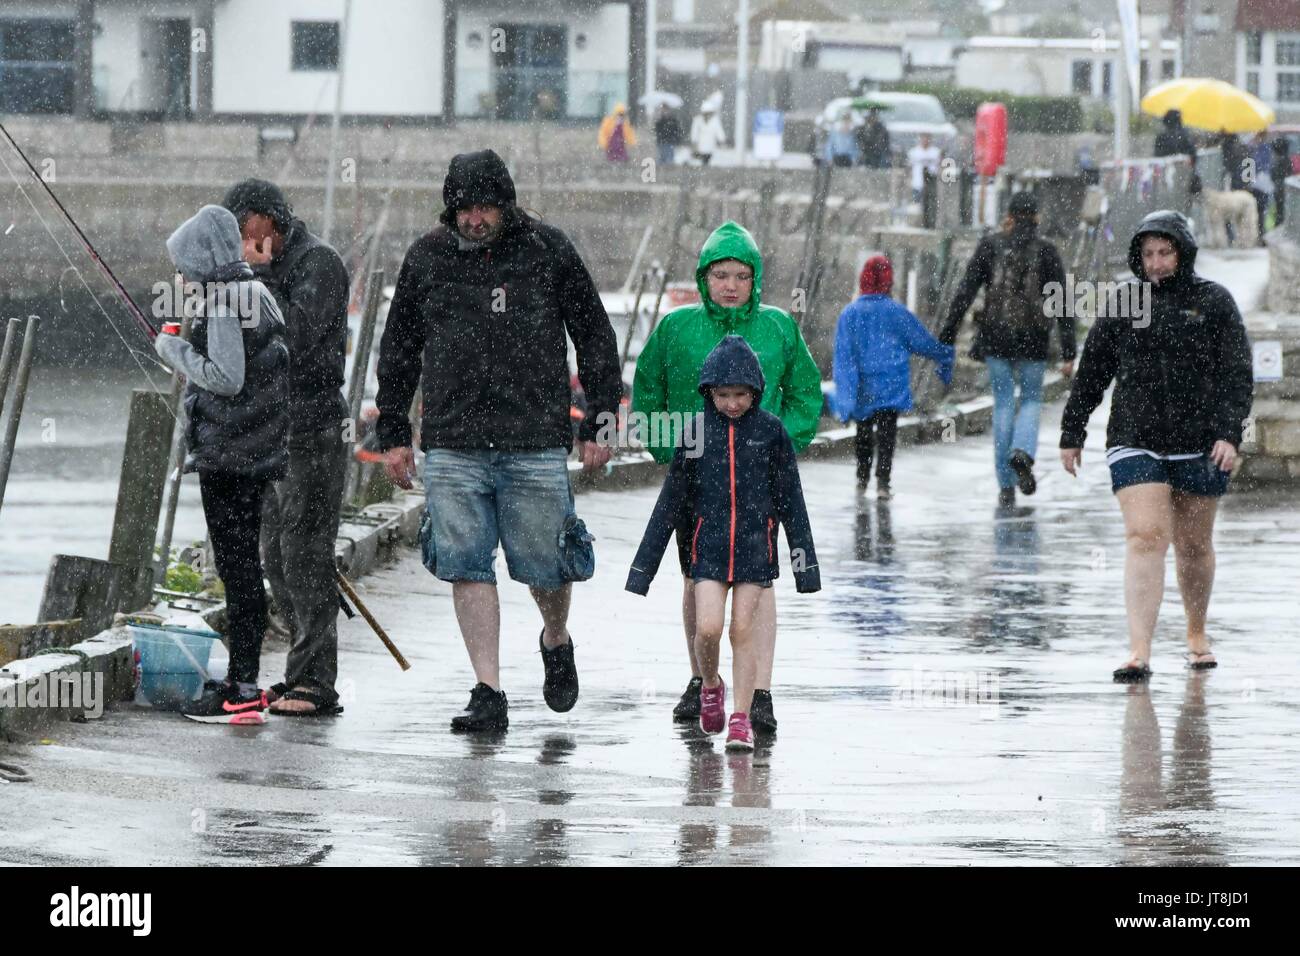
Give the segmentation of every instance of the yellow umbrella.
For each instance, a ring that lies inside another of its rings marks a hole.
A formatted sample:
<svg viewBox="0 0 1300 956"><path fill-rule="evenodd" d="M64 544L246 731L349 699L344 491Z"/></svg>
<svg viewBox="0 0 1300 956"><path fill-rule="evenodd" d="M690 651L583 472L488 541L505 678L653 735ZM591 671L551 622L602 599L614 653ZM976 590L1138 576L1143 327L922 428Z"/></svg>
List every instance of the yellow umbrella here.
<svg viewBox="0 0 1300 956"><path fill-rule="evenodd" d="M1150 91L1141 101L1141 109L1150 115L1163 116L1169 109L1179 109L1184 125L1213 132L1225 131L1233 133L1262 131L1275 121L1275 112L1257 97L1221 80L1205 78L1180 78L1161 84Z"/></svg>

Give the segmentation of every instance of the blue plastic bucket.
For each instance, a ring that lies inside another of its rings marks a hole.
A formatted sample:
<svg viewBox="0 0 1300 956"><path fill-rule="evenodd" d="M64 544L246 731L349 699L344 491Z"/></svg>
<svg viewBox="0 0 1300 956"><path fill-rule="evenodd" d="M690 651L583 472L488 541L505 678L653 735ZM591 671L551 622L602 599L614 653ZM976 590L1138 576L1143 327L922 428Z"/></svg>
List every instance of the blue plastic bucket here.
<svg viewBox="0 0 1300 956"><path fill-rule="evenodd" d="M141 680L139 696L156 708L173 709L200 696L214 642L219 641L221 637L213 631L165 625L133 624L127 625L134 647L138 653Z"/></svg>

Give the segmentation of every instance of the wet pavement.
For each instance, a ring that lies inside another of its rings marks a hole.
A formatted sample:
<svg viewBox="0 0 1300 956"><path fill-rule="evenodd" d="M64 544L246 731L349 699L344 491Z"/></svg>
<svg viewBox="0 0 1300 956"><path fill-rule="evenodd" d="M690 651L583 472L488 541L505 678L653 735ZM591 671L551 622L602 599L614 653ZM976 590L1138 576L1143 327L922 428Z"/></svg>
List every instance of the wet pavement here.
<svg viewBox="0 0 1300 956"><path fill-rule="evenodd" d="M403 674L359 618L341 623L345 716L318 722L274 718L262 728L203 727L174 716L119 706L100 721L60 728L47 743L0 748L32 773L33 783L0 785L0 863L220 864L619 863L1240 864L1300 861L1300 812L1291 790L1300 762L1295 636L1300 519L1289 494L1229 494L1216 530L1220 566L1210 620L1221 668L1194 676L1182 667L1182 617L1171 561L1149 688L1114 685L1109 674L1127 655L1121 584L1124 542L1100 447L1104 410L1096 414L1081 478L1073 480L1054 463L1060 404L1047 408L1040 450L1040 492L1011 515L998 515L988 436L898 451L892 504L856 499L850 461L808 462L801 467L823 572L823 593L797 595L787 572L778 583L780 633L773 693L781 732L751 756L725 754L721 740L671 723L670 711L688 678L679 617L680 583L670 555L647 600L622 591L624 576L657 490L582 495L578 509L598 538L597 576L576 589L572 621L583 696L570 715L553 715L542 702L537 615L521 585L503 584L503 684L511 699L511 730L495 739L463 738L446 730L474 682L452 616L449 587L426 574L415 555L364 580L363 596L414 666ZM279 679L282 654L264 660L263 682Z"/></svg>

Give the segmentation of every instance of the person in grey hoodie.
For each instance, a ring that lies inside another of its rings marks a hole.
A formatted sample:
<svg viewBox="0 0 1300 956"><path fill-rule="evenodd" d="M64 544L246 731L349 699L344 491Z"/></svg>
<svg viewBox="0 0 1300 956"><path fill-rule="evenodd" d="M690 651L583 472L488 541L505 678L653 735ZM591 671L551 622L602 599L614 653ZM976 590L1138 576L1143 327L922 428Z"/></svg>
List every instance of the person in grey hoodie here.
<svg viewBox="0 0 1300 956"><path fill-rule="evenodd" d="M274 298L242 258L242 243L236 218L223 207L208 205L180 226L166 241L168 253L191 293L202 293L189 343L172 334L159 334L154 347L164 362L188 380L183 402L187 416L185 471L198 471L203 506L218 573L226 590L230 660L226 681L207 681L199 699L182 707L184 715L204 722L263 723L266 698L258 686L261 644L266 624L266 602L259 546L262 499L268 482L284 477L288 456L289 351L285 343L285 325Z"/></svg>

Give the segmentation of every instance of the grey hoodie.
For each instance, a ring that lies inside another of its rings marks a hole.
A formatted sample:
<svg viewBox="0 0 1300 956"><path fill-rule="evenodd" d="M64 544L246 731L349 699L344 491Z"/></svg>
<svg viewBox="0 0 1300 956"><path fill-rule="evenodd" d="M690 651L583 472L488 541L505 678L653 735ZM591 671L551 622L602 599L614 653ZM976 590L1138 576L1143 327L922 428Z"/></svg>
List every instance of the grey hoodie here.
<svg viewBox="0 0 1300 956"><path fill-rule="evenodd" d="M238 310L227 308L226 298L237 299L237 294L214 296L215 307L203 316L207 323L206 355L176 336L159 335L155 341L155 350L167 364L195 385L222 396L235 396L242 390L244 381L244 347ZM252 278L251 268L242 260L242 242L237 221L229 211L219 206L207 205L173 232L166 242L169 257L188 283L231 283ZM251 292L255 298L272 299L259 283ZM258 301L259 310L265 303Z"/></svg>
<svg viewBox="0 0 1300 956"><path fill-rule="evenodd" d="M167 240L168 253L186 281L204 284L204 300L189 343L174 335L159 335L154 345L159 355L188 380L184 403L189 419L186 432L190 457L185 470L216 471L266 478L282 477L287 454L288 353L284 341L284 323L274 298L242 259L242 244L235 217L223 207L208 205L183 224Z"/></svg>

